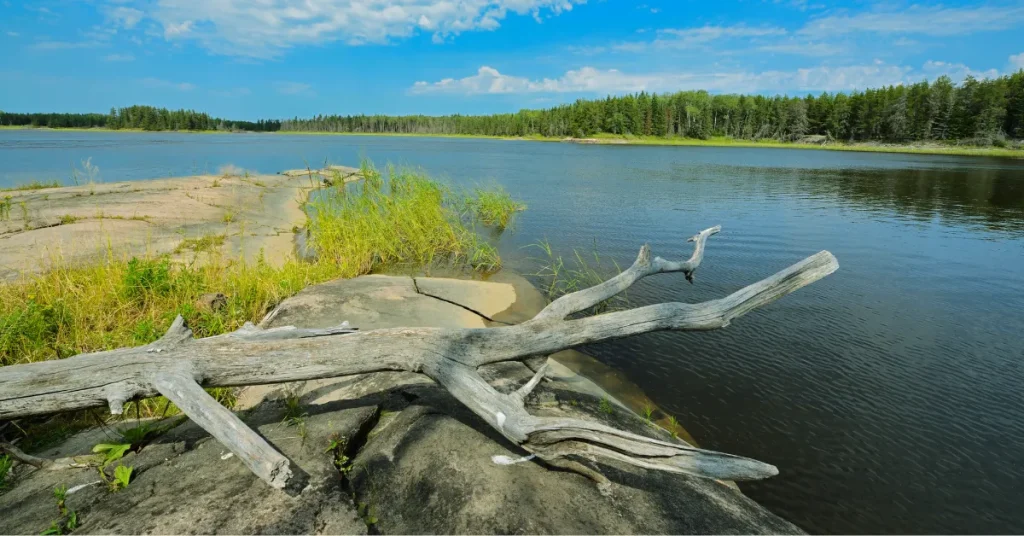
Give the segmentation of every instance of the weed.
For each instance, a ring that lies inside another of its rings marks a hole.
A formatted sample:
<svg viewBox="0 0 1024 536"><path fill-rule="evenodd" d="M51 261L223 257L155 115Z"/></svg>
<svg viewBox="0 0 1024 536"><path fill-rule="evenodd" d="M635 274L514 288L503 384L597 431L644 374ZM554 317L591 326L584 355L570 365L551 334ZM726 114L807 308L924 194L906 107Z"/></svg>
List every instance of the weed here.
<svg viewBox="0 0 1024 536"><path fill-rule="evenodd" d="M343 475L347 475L351 469L351 461L345 453L347 445L347 438L335 434L331 439L329 446L324 452L327 453L333 453L333 460L332 462L335 466Z"/></svg>
<svg viewBox="0 0 1024 536"><path fill-rule="evenodd" d="M668 422L670 429L669 431L671 432L673 438L678 438L678 430L681 426L675 417L670 415L668 418Z"/></svg>
<svg viewBox="0 0 1024 536"><path fill-rule="evenodd" d="M222 221L225 223L230 223L236 220L236 213L232 210L227 210L223 216Z"/></svg>
<svg viewBox="0 0 1024 536"><path fill-rule="evenodd" d="M3 200L0 204L0 221L10 220L12 201L11 203L12 197L8 195L4 196Z"/></svg>
<svg viewBox="0 0 1024 536"><path fill-rule="evenodd" d="M132 444L128 443L121 444L98 444L93 447L92 452L104 455L104 461L99 471L102 473L104 468L115 461L119 460L124 456L126 452L132 448Z"/></svg>
<svg viewBox="0 0 1024 536"><path fill-rule="evenodd" d="M572 257L568 264L560 255L555 254L550 241L544 240L530 246L538 249L543 253L543 258L534 260L542 267L533 275L541 279L543 291L552 299L597 285L607 280L609 272L622 273L618 264L613 262L613 268L606 268L596 250L596 244L591 254L585 254L574 248ZM613 310L620 310L628 307L628 297L625 291L595 305L587 310L576 314L580 316L598 314Z"/></svg>
<svg viewBox="0 0 1024 536"><path fill-rule="evenodd" d="M61 182L56 180L45 182L35 180L30 182L6 188L0 188L0 191L21 191L36 190L50 188L58 188L63 186Z"/></svg>
<svg viewBox="0 0 1024 536"><path fill-rule="evenodd" d="M599 410L609 415L614 414L614 409L612 405L608 399L604 397L602 397L599 403Z"/></svg>
<svg viewBox="0 0 1024 536"><path fill-rule="evenodd" d="M111 482L111 490L115 492L124 489L128 487L133 471L133 466L126 466L120 465L115 468L113 480Z"/></svg>
<svg viewBox="0 0 1024 536"><path fill-rule="evenodd" d="M648 423L652 422L652 418L654 409L653 406L645 402L642 411L643 415L645 419Z"/></svg>
<svg viewBox="0 0 1024 536"><path fill-rule="evenodd" d="M220 187L220 180L219 178L215 178L213 181L211 186L215 188Z"/></svg>
<svg viewBox="0 0 1024 536"><path fill-rule="evenodd" d="M21 212L22 220L26 227L28 226L29 222L29 214L26 202L22 201L18 203Z"/></svg>
<svg viewBox="0 0 1024 536"><path fill-rule="evenodd" d="M61 225L65 225L73 223L81 219L71 214L66 214L61 217L60 222Z"/></svg>
<svg viewBox="0 0 1024 536"><path fill-rule="evenodd" d="M66 513L66 507L65 502L67 493L67 489L66 485L58 485L53 490L53 496L56 502L59 511L62 516Z"/></svg>
<svg viewBox="0 0 1024 536"><path fill-rule="evenodd" d="M126 272L123 277L123 291L126 297L133 300L144 301L154 296L166 295L171 289L170 261L166 258L154 259L141 259L133 257L128 263Z"/></svg>
<svg viewBox="0 0 1024 536"><path fill-rule="evenodd" d="M7 479L14 462L9 455L2 455L0 458L0 490L5 489L9 484Z"/></svg>
<svg viewBox="0 0 1024 536"><path fill-rule="evenodd" d="M303 409L301 405L301 399L296 393L291 393L285 399L285 414L282 422L288 426L296 427L302 445L307 437L306 420L305 420L308 415Z"/></svg>
<svg viewBox="0 0 1024 536"><path fill-rule="evenodd" d="M177 255L187 249L197 253L213 251L223 245L226 239L226 234L208 234L198 238L184 239L174 251Z"/></svg>

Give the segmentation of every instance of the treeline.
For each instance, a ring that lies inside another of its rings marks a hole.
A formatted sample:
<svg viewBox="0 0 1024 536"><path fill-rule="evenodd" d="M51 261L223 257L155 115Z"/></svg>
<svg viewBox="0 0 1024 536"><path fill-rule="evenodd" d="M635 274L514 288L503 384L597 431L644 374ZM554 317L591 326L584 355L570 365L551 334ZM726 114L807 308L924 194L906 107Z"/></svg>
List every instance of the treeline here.
<svg viewBox="0 0 1024 536"><path fill-rule="evenodd" d="M131 106L122 108L112 108L108 114L65 114L35 113L29 114L0 112L0 125L9 126L24 126L58 128L85 128L138 129L150 131L179 130L192 130L251 131L258 132L280 130L280 121L273 120L245 121L238 121L215 118L206 113L189 110L171 110L149 106Z"/></svg>
<svg viewBox="0 0 1024 536"><path fill-rule="evenodd" d="M1024 138L1024 69L1012 75L983 80L969 77L958 86L945 76L931 82L844 93L825 93L803 97L731 95L712 95L705 91L687 91L661 95L644 93L594 100L578 100L574 103L543 110L524 110L517 113L482 116L319 116L309 119L291 119L280 122L283 131L432 134L456 134L506 136L586 137L601 133L617 135L678 136L705 139L717 135L751 140L768 139L791 141L813 135L841 141L882 141L895 143L928 140L954 140L982 144L999 144L1007 138Z"/></svg>
<svg viewBox="0 0 1024 536"><path fill-rule="evenodd" d="M128 128L148 130L207 130L268 132L279 131L510 136L588 137L597 134L649 136L678 136L703 139L718 135L751 140L769 139L791 141L816 136L839 141L880 141L898 143L939 139L980 145L1003 144L1007 138L1024 139L1024 69L1011 75L981 80L969 77L959 84L944 76L934 81L844 93L825 93L803 97L747 95L712 95L705 91L687 91L661 95L644 93L593 100L584 100L543 110L523 110L517 113L476 116L452 115L447 116L321 115L308 119L235 121L213 118L206 113L139 106L111 110L109 114L14 114L0 112L0 125Z"/></svg>

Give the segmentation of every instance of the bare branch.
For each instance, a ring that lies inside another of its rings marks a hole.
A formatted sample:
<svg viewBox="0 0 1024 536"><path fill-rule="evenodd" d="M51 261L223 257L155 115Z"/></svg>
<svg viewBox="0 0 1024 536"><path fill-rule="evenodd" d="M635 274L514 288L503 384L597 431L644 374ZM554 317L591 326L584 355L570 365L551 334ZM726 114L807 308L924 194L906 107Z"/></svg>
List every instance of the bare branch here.
<svg viewBox="0 0 1024 536"><path fill-rule="evenodd" d="M543 367L521 388L507 395L494 390L475 370L481 365L552 353L575 346L661 330L707 330L727 327L732 320L836 271L839 262L826 250L720 299L697 304L665 303L568 321L565 317L590 307L654 273L683 272L689 280L702 261L706 240L720 229L713 226L692 238L696 245L690 259L679 263L651 257L645 245L633 266L608 282L556 299L535 318L518 325L484 329L398 328L356 332L346 324L330 329L261 328L248 324L233 333L195 340L179 317L163 338L146 346L80 355L68 359L0 367L0 420L105 405L118 412L126 400L163 394L243 460L255 474L276 488L284 487L292 476L289 461L199 387L252 385L328 378L383 371L408 371L426 374L510 441L555 466L573 470L607 484L595 471L563 456L617 460L652 469L729 480L763 479L778 473L775 467L760 461L696 448L682 443L657 440L585 420L536 417L526 411L523 401L546 375Z"/></svg>
<svg viewBox="0 0 1024 536"><path fill-rule="evenodd" d="M570 315L587 309L622 292L639 280L647 276L659 273L683 272L688 281L692 282L694 273L702 260L707 238L721 231L721 226L715 226L701 232L687 240L695 242L694 252L689 260L681 262L673 262L657 257L650 259L650 247L645 244L641 249L637 259L632 266L615 277L593 287L562 296L551 303L537 315L535 319L556 318L563 319Z"/></svg>

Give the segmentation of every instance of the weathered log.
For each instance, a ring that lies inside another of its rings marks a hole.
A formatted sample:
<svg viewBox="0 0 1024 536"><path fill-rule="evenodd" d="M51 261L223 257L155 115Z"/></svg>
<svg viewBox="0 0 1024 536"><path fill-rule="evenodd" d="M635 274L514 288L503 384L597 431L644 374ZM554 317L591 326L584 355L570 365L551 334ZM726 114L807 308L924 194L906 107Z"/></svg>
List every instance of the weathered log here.
<svg viewBox="0 0 1024 536"><path fill-rule="evenodd" d="M263 480L276 487L286 487L292 474L288 461L229 411L216 404L200 387L228 387L319 379L382 371L408 371L426 374L509 440L553 466L575 470L600 482L607 482L595 471L567 457L612 459L650 469L728 480L760 479L778 474L774 466L748 458L695 448L682 442L656 440L585 420L533 416L525 410L524 399L545 375L543 367L520 389L505 395L492 388L475 370L482 365L548 354L578 345L662 330L707 330L725 327L735 318L824 277L839 268L832 254L825 250L722 299L697 304L665 303L583 318L568 318L618 294L646 275L681 271L690 282L702 259L707 239L721 230L715 226L694 236L695 248L689 261L673 262L652 256L645 244L632 267L602 284L556 299L531 320L518 325L485 329L401 328L356 332L345 324L334 329L259 328L249 324L229 334L195 340L179 316L164 337L150 345L80 355L65 359L0 368L0 420L107 405L118 414L125 401L163 394L234 453Z"/></svg>

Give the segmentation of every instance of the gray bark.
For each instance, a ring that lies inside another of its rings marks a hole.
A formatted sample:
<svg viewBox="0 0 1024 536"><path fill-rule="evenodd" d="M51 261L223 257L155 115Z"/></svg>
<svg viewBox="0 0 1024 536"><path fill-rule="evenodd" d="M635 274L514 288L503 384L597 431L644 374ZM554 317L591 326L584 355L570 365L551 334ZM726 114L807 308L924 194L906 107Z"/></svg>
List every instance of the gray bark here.
<svg viewBox="0 0 1024 536"><path fill-rule="evenodd" d="M108 405L117 414L125 401L164 394L247 464L261 478L275 487L284 487L292 475L287 460L228 411L217 405L200 387L227 387L319 379L381 371L408 371L426 374L509 440L555 466L573 468L602 483L597 473L565 457L613 459L652 469L718 479L743 480L766 478L778 473L774 466L747 458L695 448L684 443L660 441L584 420L535 417L527 412L522 401L544 376L543 368L518 391L504 395L490 386L475 370L482 365L553 353L570 347L660 330L708 330L726 327L734 319L828 275L838 269L838 261L825 250L721 299L696 304L666 303L583 318L567 318L625 290L641 278L658 273L682 272L690 282L702 259L707 239L721 229L715 226L694 236L695 250L689 261L673 262L651 256L646 244L633 265L621 274L597 286L558 298L531 320L518 325L485 329L401 328L357 332L344 325L334 329L258 328L249 324L232 333L195 340L179 316L165 336L150 345L80 355L65 359L0 368L0 420Z"/></svg>

